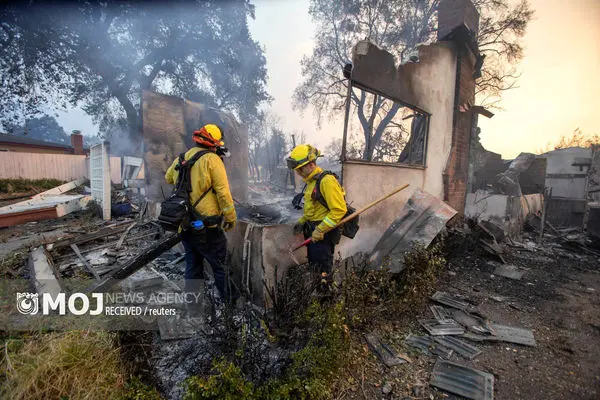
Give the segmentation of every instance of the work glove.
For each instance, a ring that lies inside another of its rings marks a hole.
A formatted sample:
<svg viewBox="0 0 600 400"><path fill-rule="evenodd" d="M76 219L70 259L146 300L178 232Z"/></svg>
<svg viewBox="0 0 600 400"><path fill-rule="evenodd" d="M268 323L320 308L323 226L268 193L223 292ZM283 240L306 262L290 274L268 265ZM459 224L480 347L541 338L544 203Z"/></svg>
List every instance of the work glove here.
<svg viewBox="0 0 600 400"><path fill-rule="evenodd" d="M300 234L303 232L304 228L304 223L302 222L296 222L296 223L293 227L293 233L296 235Z"/></svg>
<svg viewBox="0 0 600 400"><path fill-rule="evenodd" d="M325 232L324 232L317 227L317 229L316 227L312 233L312 237L311 235L312 242L316 242L320 241L324 239Z"/></svg>
<svg viewBox="0 0 600 400"><path fill-rule="evenodd" d="M232 221L225 221L223 225L223 229L226 233L227 232L234 228L236 224L236 221L234 220Z"/></svg>

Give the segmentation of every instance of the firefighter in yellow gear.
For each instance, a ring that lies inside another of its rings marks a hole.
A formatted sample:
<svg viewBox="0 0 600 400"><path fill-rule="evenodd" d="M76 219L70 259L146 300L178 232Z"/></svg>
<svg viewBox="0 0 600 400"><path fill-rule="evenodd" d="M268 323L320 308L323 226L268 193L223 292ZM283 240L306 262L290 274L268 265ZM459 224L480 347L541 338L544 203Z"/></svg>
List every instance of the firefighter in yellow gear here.
<svg viewBox="0 0 600 400"><path fill-rule="evenodd" d="M227 240L224 232L232 229L235 225L237 217L224 164L216 151L224 145L222 131L217 125L208 124L193 133L193 139L197 146L188 150L184 156L185 160L190 160L197 152L206 151L191 168L190 178L191 182L190 203L195 206L195 211L205 228L180 231L185 251L186 268L184 273L186 292L198 292L204 284L203 259L207 260L213 271L216 286L222 299L232 300L233 295L229 294L225 269L227 249ZM177 181L178 173L177 169L178 159L175 159L167 171L165 177L167 183L174 185Z"/></svg>
<svg viewBox="0 0 600 400"><path fill-rule="evenodd" d="M304 191L304 198L303 215L294 226L294 233L303 233L305 238L313 238L307 247L308 261L326 281L330 276L334 258L335 247L341 239L341 229L335 227L342 219L347 211L344 191L335 175L326 172L316 164L320 152L314 147L308 144L302 144L295 147L286 160L288 168L292 169L301 176L306 184ZM317 189L317 182L321 183Z"/></svg>

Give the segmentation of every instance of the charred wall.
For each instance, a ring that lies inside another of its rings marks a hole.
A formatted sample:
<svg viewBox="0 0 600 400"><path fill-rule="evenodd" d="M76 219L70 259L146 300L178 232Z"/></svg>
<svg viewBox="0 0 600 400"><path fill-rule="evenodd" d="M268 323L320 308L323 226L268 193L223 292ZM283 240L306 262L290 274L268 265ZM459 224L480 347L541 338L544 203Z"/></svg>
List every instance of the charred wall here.
<svg viewBox="0 0 600 400"><path fill-rule="evenodd" d="M229 148L232 156L224 159L231 188L232 194L237 200L244 201L247 195L248 175L248 139L246 129L230 114L217 111L200 104L177 97L159 94L148 91L142 91L142 123L144 146L144 159L147 166L146 177L148 197L152 200L157 201L162 199L162 193L168 194L171 188L164 181L164 174L172 162L180 153L193 146L192 133L204 124L215 123L223 129L225 145Z"/></svg>

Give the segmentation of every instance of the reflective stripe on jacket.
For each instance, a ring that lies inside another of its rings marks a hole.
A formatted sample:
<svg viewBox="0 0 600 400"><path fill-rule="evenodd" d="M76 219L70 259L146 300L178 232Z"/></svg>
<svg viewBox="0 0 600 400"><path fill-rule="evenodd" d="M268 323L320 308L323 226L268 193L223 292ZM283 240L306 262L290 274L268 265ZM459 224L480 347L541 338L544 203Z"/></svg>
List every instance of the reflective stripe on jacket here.
<svg viewBox="0 0 600 400"><path fill-rule="evenodd" d="M190 194L190 201L193 205L203 193L212 188L201 201L197 204L195 208L197 212L206 217L223 215L226 222L236 221L236 214L224 164L220 157L214 153L208 153L200 157L193 166L191 170L191 179L192 191ZM178 172L175 168L179 162L176 158L166 172L165 177L167 183L171 184L175 184L178 176ZM205 148L197 146L187 151L184 157L187 160L191 159L193 155L200 151L206 150Z"/></svg>
<svg viewBox="0 0 600 400"><path fill-rule="evenodd" d="M320 191L328 206L329 210L317 200L312 198L312 194L314 190L317 181L316 176L323 172L323 168L317 167L304 181L308 184L304 193L304 212L303 216L299 222L310 221L321 221L317 228L325 232L329 231L338 223L342 220L347 211L345 197L345 193L335 176L328 174L322 178L320 186Z"/></svg>

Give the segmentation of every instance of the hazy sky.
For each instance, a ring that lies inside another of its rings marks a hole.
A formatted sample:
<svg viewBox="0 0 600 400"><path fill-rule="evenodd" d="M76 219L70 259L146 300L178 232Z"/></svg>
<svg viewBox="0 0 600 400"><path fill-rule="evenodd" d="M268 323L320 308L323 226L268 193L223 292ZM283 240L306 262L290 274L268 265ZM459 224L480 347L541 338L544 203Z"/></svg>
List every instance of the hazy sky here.
<svg viewBox="0 0 600 400"><path fill-rule="evenodd" d="M489 150L501 153L504 158L512 158L522 151L534 152L579 127L586 133L600 133L600 108L596 97L600 91L600 0L529 0L536 13L524 39L525 57L517 68L522 74L517 88L505 93L502 103L503 111L498 111L492 119L480 118L482 144ZM308 13L309 0L255 0L257 18L249 23L252 36L265 47L269 79L268 89L273 98L272 109L280 118L285 131L297 130L306 132L309 140L319 146L324 146L331 137L342 137L342 120L324 124L318 129L311 109L302 116L291 108L293 89L302 81L300 62L302 55L311 53L315 29ZM79 113L60 114L59 121L67 132L74 129L94 130L89 119Z"/></svg>
<svg viewBox="0 0 600 400"><path fill-rule="evenodd" d="M531 22L524 40L525 56L519 67L522 74L517 88L505 93L501 106L505 110L497 113L492 119L480 118L482 144L489 150L501 153L504 158L512 158L522 151L533 152L546 146L547 142L555 143L562 135L569 135L577 126L586 134L600 134L600 103L597 98L600 91L600 0L530 0L536 14Z"/></svg>

